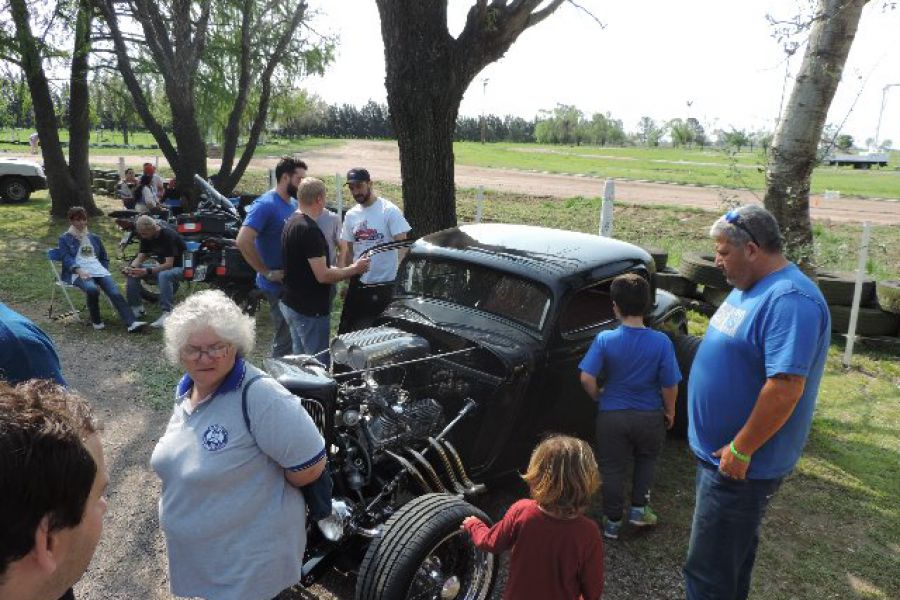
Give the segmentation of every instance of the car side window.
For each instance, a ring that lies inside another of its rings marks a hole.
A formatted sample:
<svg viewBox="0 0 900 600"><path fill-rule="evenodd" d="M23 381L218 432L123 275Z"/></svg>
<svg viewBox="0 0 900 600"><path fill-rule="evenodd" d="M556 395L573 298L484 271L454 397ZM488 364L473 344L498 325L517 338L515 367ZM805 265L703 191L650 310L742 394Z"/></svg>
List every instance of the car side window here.
<svg viewBox="0 0 900 600"><path fill-rule="evenodd" d="M610 324L615 321L609 290L611 281L607 280L595 285L581 289L574 294L566 304L560 315L559 322L560 333L566 337L578 336L583 333L594 333L596 329Z"/></svg>

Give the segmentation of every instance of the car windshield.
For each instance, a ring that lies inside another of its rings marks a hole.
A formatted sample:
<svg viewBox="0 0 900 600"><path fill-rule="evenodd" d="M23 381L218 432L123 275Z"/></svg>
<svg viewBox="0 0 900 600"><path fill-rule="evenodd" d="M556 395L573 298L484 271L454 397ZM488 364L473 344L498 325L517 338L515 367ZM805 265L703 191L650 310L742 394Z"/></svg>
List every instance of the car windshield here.
<svg viewBox="0 0 900 600"><path fill-rule="evenodd" d="M550 304L550 294L543 286L537 283L488 268L472 264L423 258L411 258L405 262L397 280L398 293L409 296L434 298L484 311L513 320L538 330L542 329Z"/></svg>

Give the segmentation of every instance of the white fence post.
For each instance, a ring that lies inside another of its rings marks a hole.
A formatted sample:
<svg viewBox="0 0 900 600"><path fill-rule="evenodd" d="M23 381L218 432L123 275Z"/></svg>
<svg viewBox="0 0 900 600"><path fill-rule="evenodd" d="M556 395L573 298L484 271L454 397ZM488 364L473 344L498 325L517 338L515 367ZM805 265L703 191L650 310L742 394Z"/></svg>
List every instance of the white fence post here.
<svg viewBox="0 0 900 600"><path fill-rule="evenodd" d="M119 176L120 180L124 179L125 171L125 161L124 157L118 157L118 166Z"/></svg>
<svg viewBox="0 0 900 600"><path fill-rule="evenodd" d="M608 179L604 183L604 188L600 219L599 235L605 237L612 237L613 229L613 223L614 187L614 180Z"/></svg>
<svg viewBox="0 0 900 600"><path fill-rule="evenodd" d="M481 223L483 215L484 191L484 187L481 185L479 185L477 190L476 199L476 206L475 223Z"/></svg>
<svg viewBox="0 0 900 600"><path fill-rule="evenodd" d="M343 190L342 177L340 173L336 173L335 176L336 198L337 211L337 215L343 223Z"/></svg>
<svg viewBox="0 0 900 600"><path fill-rule="evenodd" d="M849 368L853 351L855 340L855 335L862 292L862 285L867 258L870 234L870 227L868 222L864 222L860 252L855 284L849 324L846 341L845 350L842 362L845 368Z"/></svg>
<svg viewBox="0 0 900 600"><path fill-rule="evenodd" d="M269 169L269 184L270 188L275 188L277 183L275 175L275 170L273 169Z"/></svg>
<svg viewBox="0 0 900 600"><path fill-rule="evenodd" d="M154 166L155 170L158 170L159 166L159 157L157 154L154 158Z"/></svg>

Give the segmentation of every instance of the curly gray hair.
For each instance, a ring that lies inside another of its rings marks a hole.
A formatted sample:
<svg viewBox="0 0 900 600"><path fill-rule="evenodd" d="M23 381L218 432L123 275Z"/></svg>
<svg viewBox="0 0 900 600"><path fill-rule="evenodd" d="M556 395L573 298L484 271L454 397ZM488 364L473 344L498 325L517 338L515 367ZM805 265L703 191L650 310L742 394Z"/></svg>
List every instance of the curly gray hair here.
<svg viewBox="0 0 900 600"><path fill-rule="evenodd" d="M756 242L762 250L772 253L781 253L783 246L783 240L778 223L773 215L762 206L753 204L740 207L722 216L711 226L709 234L713 239L723 236L732 244L741 246L753 241L748 231L752 232ZM735 224L735 220L739 220L740 225Z"/></svg>
<svg viewBox="0 0 900 600"><path fill-rule="evenodd" d="M193 333L206 328L211 329L225 341L234 345L238 353L245 356L252 351L255 341L255 320L244 314L236 304L220 290L206 290L190 295L173 309L164 326L165 355L173 365L180 365L180 353Z"/></svg>

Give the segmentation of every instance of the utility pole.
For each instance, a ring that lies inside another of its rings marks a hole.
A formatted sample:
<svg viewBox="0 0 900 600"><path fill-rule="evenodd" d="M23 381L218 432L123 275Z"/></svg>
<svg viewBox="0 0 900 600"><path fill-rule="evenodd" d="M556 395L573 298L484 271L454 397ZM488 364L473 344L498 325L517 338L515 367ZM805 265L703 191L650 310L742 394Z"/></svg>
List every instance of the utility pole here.
<svg viewBox="0 0 900 600"><path fill-rule="evenodd" d="M482 80L483 90L483 95L481 117L481 144L485 144L486 134L486 122L485 118L486 98L486 88L490 78L485 78Z"/></svg>
<svg viewBox="0 0 900 600"><path fill-rule="evenodd" d="M889 88L894 87L900 87L900 84L889 84L884 86L883 90L881 107L880 110L874 138L874 151L878 148L879 137L882 120L883 113L885 108L887 95Z"/></svg>

